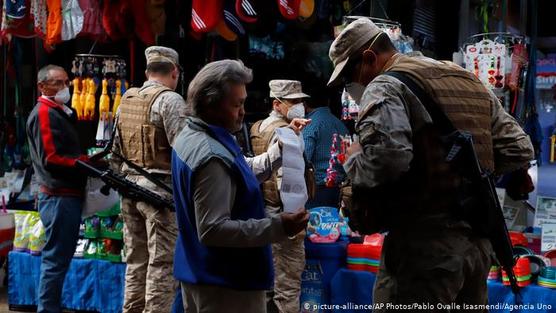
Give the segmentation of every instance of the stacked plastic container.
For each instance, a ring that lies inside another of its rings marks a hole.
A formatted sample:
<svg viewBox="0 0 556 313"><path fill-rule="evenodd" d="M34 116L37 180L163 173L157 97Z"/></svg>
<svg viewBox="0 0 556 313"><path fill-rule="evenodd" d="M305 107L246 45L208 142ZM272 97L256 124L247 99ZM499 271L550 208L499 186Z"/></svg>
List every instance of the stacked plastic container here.
<svg viewBox="0 0 556 313"><path fill-rule="evenodd" d="M549 266L541 269L541 272L539 277L538 278L538 285L544 287L554 289L556 289L556 267L554 266Z"/></svg>
<svg viewBox="0 0 556 313"><path fill-rule="evenodd" d="M377 274L380 263L380 259L384 236L380 234L373 234L375 235L366 236L363 244L349 244L347 250L347 268L351 270L369 271Z"/></svg>
<svg viewBox="0 0 556 313"><path fill-rule="evenodd" d="M529 259L525 257L520 257L517 261L513 269L516 277L518 286L524 287L530 284L532 279L530 263ZM502 270L502 280L504 285L509 286L510 284L509 278L504 270Z"/></svg>

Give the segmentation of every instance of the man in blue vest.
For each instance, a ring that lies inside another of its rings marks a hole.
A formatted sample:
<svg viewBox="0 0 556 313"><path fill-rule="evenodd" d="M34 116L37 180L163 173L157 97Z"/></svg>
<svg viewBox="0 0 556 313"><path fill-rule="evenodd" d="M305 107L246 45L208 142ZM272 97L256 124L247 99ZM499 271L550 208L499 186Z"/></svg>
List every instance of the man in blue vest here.
<svg viewBox="0 0 556 313"><path fill-rule="evenodd" d="M273 171L281 165L281 153L280 142L270 146L266 152L254 158L245 158L232 134L241 129L244 115L244 103L247 95L245 87L252 79L251 71L239 61L223 60L207 64L196 76L189 85L187 103L192 114L174 144L172 159L172 174L179 231L174 262L174 275L181 282L185 309L187 313L210 312L241 312L251 313L266 312L266 302L265 291L272 288L273 278L273 266L270 244L295 235L305 229L309 214L302 208L296 213L284 213L271 217L266 217L263 199L259 183L271 177ZM306 120L296 119L290 125L296 132L306 124Z"/></svg>

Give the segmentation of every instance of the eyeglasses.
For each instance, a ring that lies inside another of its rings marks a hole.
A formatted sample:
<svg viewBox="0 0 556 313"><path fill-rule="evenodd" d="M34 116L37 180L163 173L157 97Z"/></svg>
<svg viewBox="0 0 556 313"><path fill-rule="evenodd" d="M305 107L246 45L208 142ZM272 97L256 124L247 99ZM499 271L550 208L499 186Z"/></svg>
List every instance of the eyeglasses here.
<svg viewBox="0 0 556 313"><path fill-rule="evenodd" d="M52 86L60 86L64 85L66 86L70 86L70 80L66 79L67 80L48 80L43 83L46 83Z"/></svg>

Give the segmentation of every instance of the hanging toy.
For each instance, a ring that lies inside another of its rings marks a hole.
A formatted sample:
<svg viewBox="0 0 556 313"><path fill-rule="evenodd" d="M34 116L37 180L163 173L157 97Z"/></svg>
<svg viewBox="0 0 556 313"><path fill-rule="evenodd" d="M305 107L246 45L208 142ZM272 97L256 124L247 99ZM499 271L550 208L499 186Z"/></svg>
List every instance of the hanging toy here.
<svg viewBox="0 0 556 313"><path fill-rule="evenodd" d="M73 89L72 102L71 106L76 112L78 120L81 120L83 115L83 107L81 104L81 95L80 86L81 82L79 78L78 79L77 77L73 79Z"/></svg>
<svg viewBox="0 0 556 313"><path fill-rule="evenodd" d="M508 81L508 85L512 91L519 91L520 77L523 69L528 62L528 54L526 46L524 44L518 43L513 46L513 52L511 56L511 61L512 65L511 70Z"/></svg>
<svg viewBox="0 0 556 313"><path fill-rule="evenodd" d="M331 156L329 160L329 166L326 171L326 173L325 184L327 188L331 188L335 187L336 183L337 175L337 171L334 169L336 164L337 152L336 146L337 144L337 138L338 136L335 132L333 135L332 144L330 150L330 154Z"/></svg>
<svg viewBox="0 0 556 313"><path fill-rule="evenodd" d="M349 145L349 141L343 137L341 136L340 135L341 139L340 148L340 153L338 153L337 158L340 164L344 164L346 160L346 156L347 148Z"/></svg>
<svg viewBox="0 0 556 313"><path fill-rule="evenodd" d="M108 120L109 118L110 106L110 98L108 95L107 89L108 85L108 81L105 77L102 81L102 93L99 102L99 118L103 120Z"/></svg>
<svg viewBox="0 0 556 313"><path fill-rule="evenodd" d="M96 85L93 79L91 78L89 79L88 80L88 93L86 99L86 104L84 110L85 110L84 114L84 118L87 120L91 120L94 118L96 102L95 99L96 89Z"/></svg>
<svg viewBox="0 0 556 313"><path fill-rule="evenodd" d="M83 80L82 78L81 94L79 99L81 111L81 116L78 115L80 121L81 120L85 120L85 115L84 117L85 111L87 95L88 95L89 80L88 78L84 78Z"/></svg>
<svg viewBox="0 0 556 313"><path fill-rule="evenodd" d="M116 93L113 104L113 108L112 110L113 116L116 116L117 111L121 101L122 92L121 91L122 85L122 81L120 80L116 80L115 85L116 83Z"/></svg>
<svg viewBox="0 0 556 313"><path fill-rule="evenodd" d="M342 107L341 119L344 120L348 120L351 118L349 113L349 109L350 103L349 105L350 99L349 94L347 93L345 89L344 89L342 93L341 101Z"/></svg>

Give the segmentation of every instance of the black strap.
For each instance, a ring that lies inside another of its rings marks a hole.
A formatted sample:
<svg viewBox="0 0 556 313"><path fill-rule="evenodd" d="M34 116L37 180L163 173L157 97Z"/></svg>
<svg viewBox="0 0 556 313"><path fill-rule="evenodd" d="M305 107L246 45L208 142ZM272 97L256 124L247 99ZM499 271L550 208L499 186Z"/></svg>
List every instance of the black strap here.
<svg viewBox="0 0 556 313"><path fill-rule="evenodd" d="M393 77L397 79L403 83L410 89L423 105L431 117L434 125L438 126L442 134L448 134L453 133L456 129L451 121L440 107L424 89L416 83L414 79L408 74L403 72L395 71L390 71L382 74Z"/></svg>

